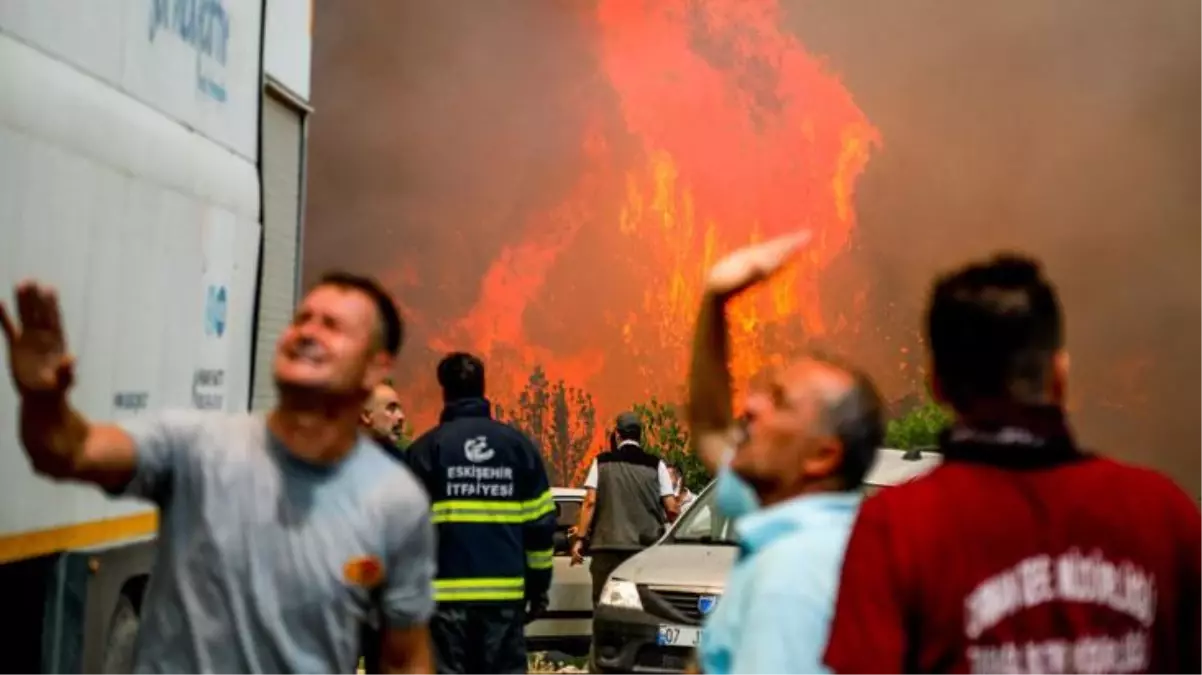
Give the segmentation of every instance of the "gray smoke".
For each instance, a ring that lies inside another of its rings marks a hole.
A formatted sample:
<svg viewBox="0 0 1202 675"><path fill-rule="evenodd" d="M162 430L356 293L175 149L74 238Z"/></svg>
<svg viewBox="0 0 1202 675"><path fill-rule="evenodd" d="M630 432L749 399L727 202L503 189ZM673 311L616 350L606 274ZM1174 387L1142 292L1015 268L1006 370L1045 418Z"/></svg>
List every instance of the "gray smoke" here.
<svg viewBox="0 0 1202 675"><path fill-rule="evenodd" d="M869 280L865 318L876 341L854 346L855 357L882 375L888 395L898 397L895 372L903 349L915 366L922 361L917 335L924 296L934 273L1000 248L1022 249L1042 257L1064 296L1073 361L1074 421L1084 440L1103 452L1167 470L1196 496L1199 492L1200 328L1200 121L1199 4L1193 0L846 0L823 2L782 0L786 23L812 53L823 54L884 138L857 187L859 226L854 249L829 274L828 297L836 303ZM560 198L581 169L581 140L588 110L613 111L612 92L597 71L589 12L583 4L550 0L431 1L317 0L315 21L314 105L305 261L308 279L332 265L383 275L418 320L411 345L423 342L421 318L459 316L473 303L481 275L526 217Z"/></svg>
<svg viewBox="0 0 1202 675"><path fill-rule="evenodd" d="M951 0L845 1L788 3L788 23L810 49L825 55L883 136L885 146L870 162L858 188L859 240L848 265L876 276L875 310L917 324L931 277L967 258L1009 247L1043 258L1066 307L1076 408L1073 420L1084 441L1100 451L1168 471L1195 496L1199 494L1200 325L1202 301L1199 284L1200 214L1200 4L1189 0L977 0L967 3Z"/></svg>

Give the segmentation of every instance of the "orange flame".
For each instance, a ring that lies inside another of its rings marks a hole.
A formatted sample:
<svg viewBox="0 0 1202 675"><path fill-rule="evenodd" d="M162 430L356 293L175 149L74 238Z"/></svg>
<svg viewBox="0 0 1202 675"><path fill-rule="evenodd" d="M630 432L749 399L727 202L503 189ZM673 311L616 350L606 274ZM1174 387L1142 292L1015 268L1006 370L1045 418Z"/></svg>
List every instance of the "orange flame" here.
<svg viewBox="0 0 1202 675"><path fill-rule="evenodd" d="M766 291L741 298L731 309L733 373L740 384L814 337L836 333L846 326L847 307L833 326L826 321L818 289L823 271L847 246L855 223L854 184L881 139L837 77L780 27L779 11L774 0L599 0L594 18L599 30L599 67L615 94L621 130L599 118L583 141L588 166L554 208L529 221L483 276L474 308L437 332L428 345L438 351L468 348L483 356L490 370L490 396L511 407L535 363L543 366L549 376L592 392L597 402L599 432L619 410L650 396L677 398L683 385L693 323L705 271L724 251L804 226L816 235L800 262L775 279ZM594 307L580 307L572 292L597 284L641 287L641 299L617 297ZM556 270L567 250L610 241L621 256L610 261L598 249L589 269ZM433 423L434 402L410 401L419 424ZM547 326L552 338L532 339L531 322ZM567 318L584 310L596 320L576 326ZM571 284L547 282L553 276L573 279Z"/></svg>

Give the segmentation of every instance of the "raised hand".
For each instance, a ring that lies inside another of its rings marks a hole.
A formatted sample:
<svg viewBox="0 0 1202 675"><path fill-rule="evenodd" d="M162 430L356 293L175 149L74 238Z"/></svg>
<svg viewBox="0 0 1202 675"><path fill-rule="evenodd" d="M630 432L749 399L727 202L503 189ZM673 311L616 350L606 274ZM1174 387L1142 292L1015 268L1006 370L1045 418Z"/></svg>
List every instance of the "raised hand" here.
<svg viewBox="0 0 1202 675"><path fill-rule="evenodd" d="M15 387L22 396L65 392L72 385L74 375L73 360L66 351L66 343L56 294L52 288L38 285L31 281L24 281L16 287L15 296L20 325L15 324L5 305L0 302L0 323L8 346L10 373Z"/></svg>
<svg viewBox="0 0 1202 675"><path fill-rule="evenodd" d="M706 283L707 292L723 297L732 296L769 277L783 267L801 247L808 243L812 238L811 231L803 230L734 251L716 263L709 272Z"/></svg>

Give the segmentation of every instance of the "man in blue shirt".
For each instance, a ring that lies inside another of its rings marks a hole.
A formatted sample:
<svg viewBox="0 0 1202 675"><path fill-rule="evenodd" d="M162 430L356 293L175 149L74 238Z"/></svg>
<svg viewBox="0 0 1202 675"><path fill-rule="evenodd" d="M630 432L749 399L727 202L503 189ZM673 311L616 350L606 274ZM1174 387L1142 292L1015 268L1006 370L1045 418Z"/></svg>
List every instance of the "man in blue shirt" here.
<svg viewBox="0 0 1202 675"><path fill-rule="evenodd" d="M725 305L735 296L778 271L810 236L803 232L745 248L721 261L711 270L696 330L690 377L689 417L695 453L718 475L718 508L736 520L734 526L741 550L721 600L705 627L698 650L700 669L707 673L826 672L821 660L832 616L843 553L861 498L859 489L883 438L882 401L870 380L865 375L826 358L810 357L775 373L768 387L751 392L745 403L746 425L733 423Z"/></svg>

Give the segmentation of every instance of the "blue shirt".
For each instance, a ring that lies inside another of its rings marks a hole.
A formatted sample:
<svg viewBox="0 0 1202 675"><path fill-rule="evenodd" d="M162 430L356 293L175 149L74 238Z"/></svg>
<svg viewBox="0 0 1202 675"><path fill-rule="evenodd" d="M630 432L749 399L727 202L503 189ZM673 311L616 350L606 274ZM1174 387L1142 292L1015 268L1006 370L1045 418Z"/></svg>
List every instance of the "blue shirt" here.
<svg viewBox="0 0 1202 675"><path fill-rule="evenodd" d="M360 629L378 611L391 629L425 623L433 610L434 536L427 497L413 475L365 437L338 463L318 466L296 459L269 432L263 419L253 415L184 411L133 418L122 425L137 447L136 474L121 493L149 499L161 508L157 559L145 594L133 672L237 672L310 673L353 672L361 652Z"/></svg>
<svg viewBox="0 0 1202 675"><path fill-rule="evenodd" d="M721 515L731 520L736 520L759 509L760 504L757 496L752 488L729 468L729 460L725 460L718 473L714 487L714 503L715 507Z"/></svg>
<svg viewBox="0 0 1202 675"><path fill-rule="evenodd" d="M742 552L727 580L725 592L703 630L697 653L703 673L829 673L822 664L845 548L862 496L857 493L828 493L803 496L745 515L734 524Z"/></svg>

